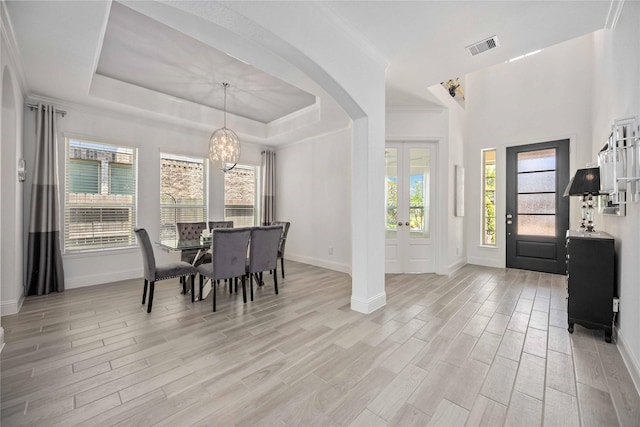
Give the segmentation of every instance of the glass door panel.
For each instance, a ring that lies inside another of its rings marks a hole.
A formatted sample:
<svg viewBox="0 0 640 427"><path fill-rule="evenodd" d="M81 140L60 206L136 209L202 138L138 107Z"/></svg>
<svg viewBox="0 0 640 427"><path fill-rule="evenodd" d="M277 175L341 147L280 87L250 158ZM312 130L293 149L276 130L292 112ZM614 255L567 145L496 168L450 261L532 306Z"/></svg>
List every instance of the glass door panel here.
<svg viewBox="0 0 640 427"><path fill-rule="evenodd" d="M516 231L517 235L538 236L556 236L556 187L557 183L556 166L556 149L549 149L537 150L517 153L516 167L517 181L516 205L518 214Z"/></svg>
<svg viewBox="0 0 640 427"><path fill-rule="evenodd" d="M408 210L409 214L410 238L414 239L419 238L429 238L430 231L429 226L430 174L430 150L426 148L411 148L409 151L409 206Z"/></svg>
<svg viewBox="0 0 640 427"><path fill-rule="evenodd" d="M386 218L386 239L393 239L397 238L398 218L398 150L395 148L386 148L385 153L385 196Z"/></svg>

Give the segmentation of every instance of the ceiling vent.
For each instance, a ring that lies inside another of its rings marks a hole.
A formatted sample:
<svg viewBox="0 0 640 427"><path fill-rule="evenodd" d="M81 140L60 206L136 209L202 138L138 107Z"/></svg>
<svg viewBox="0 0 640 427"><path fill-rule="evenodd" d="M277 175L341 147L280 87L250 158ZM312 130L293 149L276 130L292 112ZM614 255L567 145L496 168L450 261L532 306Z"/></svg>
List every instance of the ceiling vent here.
<svg viewBox="0 0 640 427"><path fill-rule="evenodd" d="M473 44L466 47L473 56L478 54L495 48L500 46L500 42L495 34L494 36Z"/></svg>

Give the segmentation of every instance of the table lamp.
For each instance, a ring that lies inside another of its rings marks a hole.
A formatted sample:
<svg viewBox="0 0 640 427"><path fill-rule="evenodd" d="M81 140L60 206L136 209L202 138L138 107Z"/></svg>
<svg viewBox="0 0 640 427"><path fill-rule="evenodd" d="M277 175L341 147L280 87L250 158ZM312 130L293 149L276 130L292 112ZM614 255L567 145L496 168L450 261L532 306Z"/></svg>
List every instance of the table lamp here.
<svg viewBox="0 0 640 427"><path fill-rule="evenodd" d="M587 232L594 232L593 215L594 205L593 196L600 195L600 169L596 167L594 168L578 169L566 188L563 196L580 196L582 204L582 222L580 228Z"/></svg>

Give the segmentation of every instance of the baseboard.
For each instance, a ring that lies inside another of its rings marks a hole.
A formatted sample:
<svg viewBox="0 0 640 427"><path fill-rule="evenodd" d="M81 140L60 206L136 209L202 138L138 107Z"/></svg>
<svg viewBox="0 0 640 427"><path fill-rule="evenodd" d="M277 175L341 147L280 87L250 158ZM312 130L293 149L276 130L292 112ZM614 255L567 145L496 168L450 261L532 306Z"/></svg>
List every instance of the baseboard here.
<svg viewBox="0 0 640 427"><path fill-rule="evenodd" d="M0 313L2 313L2 316L8 315L17 314L20 310L24 301L24 295L19 298L0 302L1 307L0 309Z"/></svg>
<svg viewBox="0 0 640 427"><path fill-rule="evenodd" d="M637 392L640 394L640 364L633 354L629 351L623 336L617 328L616 329L617 337L616 344L624 362L631 376L635 386Z"/></svg>
<svg viewBox="0 0 640 427"><path fill-rule="evenodd" d="M129 269L131 270L109 272L92 275L88 275L70 278L66 277L65 280L65 289L72 289L119 281L140 278L144 277L142 269Z"/></svg>
<svg viewBox="0 0 640 427"><path fill-rule="evenodd" d="M499 261L492 258L474 257L467 257L467 263L470 264L477 265L489 267L501 268L505 268L504 262Z"/></svg>
<svg viewBox="0 0 640 427"><path fill-rule="evenodd" d="M443 273L439 273L437 274L449 275L453 273L467 264L467 259L463 257L457 260L448 266L445 267L445 271Z"/></svg>
<svg viewBox="0 0 640 427"><path fill-rule="evenodd" d="M367 314L371 313L380 308L386 305L386 294L387 293L383 292L373 297L365 300L352 296L351 299L351 309L358 312L362 313Z"/></svg>
<svg viewBox="0 0 640 427"><path fill-rule="evenodd" d="M345 264L307 256L295 254L286 254L285 259L312 265L323 268L344 273L351 275L351 266Z"/></svg>

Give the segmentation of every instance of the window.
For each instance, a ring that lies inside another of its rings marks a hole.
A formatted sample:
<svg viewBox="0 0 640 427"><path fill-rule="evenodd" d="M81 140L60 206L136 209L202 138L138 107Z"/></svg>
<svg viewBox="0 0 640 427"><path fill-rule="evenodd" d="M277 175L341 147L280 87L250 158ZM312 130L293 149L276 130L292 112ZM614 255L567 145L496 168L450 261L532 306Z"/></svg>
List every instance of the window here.
<svg viewBox="0 0 640 427"><path fill-rule="evenodd" d="M171 239L176 237L176 231L175 224L179 222L203 222L207 220L206 174L205 159L173 155L161 153L160 216L161 220L160 239Z"/></svg>
<svg viewBox="0 0 640 427"><path fill-rule="evenodd" d="M74 139L66 139L66 146L64 232L64 249L66 253L112 248L118 248L131 246L136 242L133 230L136 223L136 149L132 148Z"/></svg>
<svg viewBox="0 0 640 427"><path fill-rule="evenodd" d="M482 193L483 197L482 208L482 245L496 246L495 225L495 185L496 149L482 150Z"/></svg>
<svg viewBox="0 0 640 427"><path fill-rule="evenodd" d="M257 199L257 168L253 166L237 165L234 169L224 174L225 184L225 204L224 221L234 221L234 227L252 226L258 224Z"/></svg>

